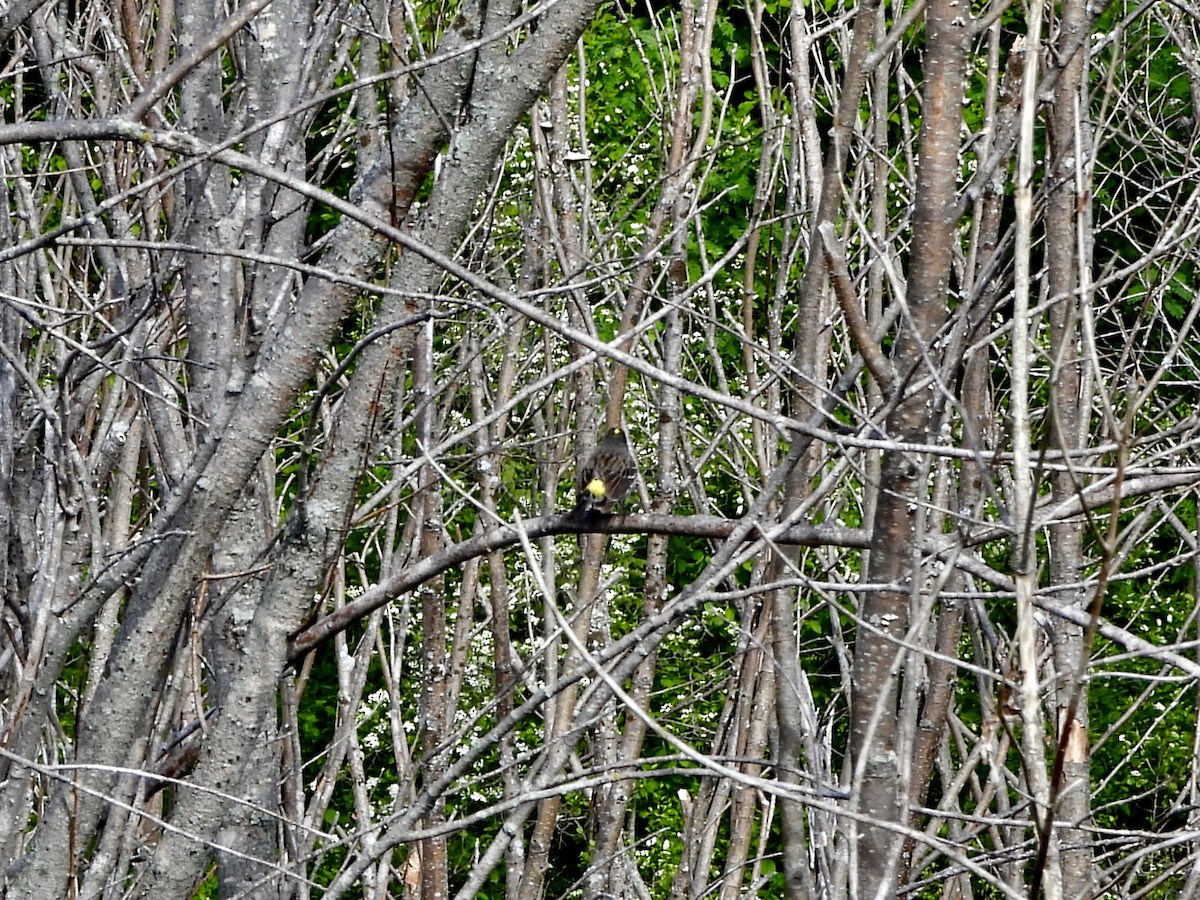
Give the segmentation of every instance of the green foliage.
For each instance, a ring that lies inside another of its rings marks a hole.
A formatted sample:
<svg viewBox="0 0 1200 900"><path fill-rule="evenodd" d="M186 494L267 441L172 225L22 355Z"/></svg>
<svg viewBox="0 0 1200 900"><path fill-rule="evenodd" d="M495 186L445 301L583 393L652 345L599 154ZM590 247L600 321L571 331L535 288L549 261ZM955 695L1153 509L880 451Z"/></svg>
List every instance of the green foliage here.
<svg viewBox="0 0 1200 900"><path fill-rule="evenodd" d="M1192 685L1164 675L1161 664L1149 658L1124 660L1116 667L1105 666L1104 658L1117 650L1102 640L1097 647L1097 675L1093 676L1089 697L1093 734L1107 736L1093 746L1092 774L1100 789L1095 799L1097 824L1114 828L1165 828L1179 826L1177 799L1186 794L1197 718L1195 691ZM1106 618L1123 627L1135 628L1141 638L1162 646L1172 645L1196 631L1191 567L1170 567L1155 575L1153 580L1117 580L1106 592L1104 610ZM1129 569L1151 567L1170 550L1169 541L1152 538L1138 546L1128 564ZM1195 527L1195 500L1190 498L1179 512Z"/></svg>
<svg viewBox="0 0 1200 900"><path fill-rule="evenodd" d="M194 891L188 900L216 900L220 895L220 885L218 880L215 867Z"/></svg>
<svg viewBox="0 0 1200 900"><path fill-rule="evenodd" d="M321 180L321 188L347 200L356 175L356 150L353 140L345 140L335 146L340 124L353 101L354 93L346 92L336 95L320 107L306 137L306 154L308 159L325 159L325 173ZM342 215L324 204L311 204L308 215L308 239L311 244L334 229ZM343 87L350 83L353 77L350 70L341 70L335 80L335 87Z"/></svg>
<svg viewBox="0 0 1200 900"><path fill-rule="evenodd" d="M298 720L300 727L299 738L302 751L306 760L316 759L323 748L329 745L335 731L338 690L337 676L332 647L327 651L322 651L314 655L311 671L305 685L303 700L299 707Z"/></svg>

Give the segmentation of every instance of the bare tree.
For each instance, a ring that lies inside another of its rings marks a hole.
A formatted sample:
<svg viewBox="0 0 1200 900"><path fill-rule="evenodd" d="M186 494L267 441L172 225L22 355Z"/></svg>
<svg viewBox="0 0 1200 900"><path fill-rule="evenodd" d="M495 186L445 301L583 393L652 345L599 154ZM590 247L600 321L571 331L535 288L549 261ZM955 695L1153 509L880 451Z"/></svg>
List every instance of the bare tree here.
<svg viewBox="0 0 1200 900"><path fill-rule="evenodd" d="M4 641L0 648L0 853L5 897L523 897L787 898L1196 896L1200 864L1194 830L1196 436L1196 24L1179 6L813 5L682 3L675 7L564 0L537 4L166 0L144 4L14 3L0 14L4 230L0 261L0 514ZM572 475L605 426L631 435L641 477L615 515L576 510Z"/></svg>

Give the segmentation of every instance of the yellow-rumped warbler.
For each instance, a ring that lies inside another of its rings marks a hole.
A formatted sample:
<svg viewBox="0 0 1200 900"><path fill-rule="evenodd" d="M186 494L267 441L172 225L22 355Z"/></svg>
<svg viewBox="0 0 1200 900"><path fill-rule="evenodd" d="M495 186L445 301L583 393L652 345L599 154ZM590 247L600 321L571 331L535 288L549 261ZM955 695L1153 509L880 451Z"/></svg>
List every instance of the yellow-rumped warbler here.
<svg viewBox="0 0 1200 900"><path fill-rule="evenodd" d="M613 505L627 497L633 488L637 477L637 465L623 428L615 426L606 430L586 463L579 469L576 479L577 503L574 512L580 515L594 510L601 513L611 513Z"/></svg>

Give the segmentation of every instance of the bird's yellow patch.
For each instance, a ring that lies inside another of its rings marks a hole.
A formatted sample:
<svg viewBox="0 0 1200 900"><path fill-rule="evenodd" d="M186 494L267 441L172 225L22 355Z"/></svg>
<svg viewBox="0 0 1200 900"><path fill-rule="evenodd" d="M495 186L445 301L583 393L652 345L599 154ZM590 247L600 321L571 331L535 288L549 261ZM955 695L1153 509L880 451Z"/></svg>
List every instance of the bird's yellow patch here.
<svg viewBox="0 0 1200 900"><path fill-rule="evenodd" d="M598 478L594 478L586 484L585 489L597 499L601 499L606 494L606 489L604 481Z"/></svg>

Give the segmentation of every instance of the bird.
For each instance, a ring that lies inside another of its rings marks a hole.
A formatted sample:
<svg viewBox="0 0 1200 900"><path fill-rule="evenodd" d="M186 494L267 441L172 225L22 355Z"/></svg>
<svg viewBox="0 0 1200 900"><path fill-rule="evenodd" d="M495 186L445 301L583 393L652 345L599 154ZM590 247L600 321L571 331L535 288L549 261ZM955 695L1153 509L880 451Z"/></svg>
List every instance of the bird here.
<svg viewBox="0 0 1200 900"><path fill-rule="evenodd" d="M577 502L574 513L585 514L591 512L610 513L614 505L629 495L637 478L637 465L624 430L617 425L606 429L587 461L577 472L576 482Z"/></svg>

